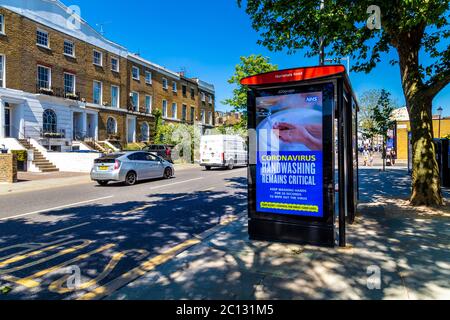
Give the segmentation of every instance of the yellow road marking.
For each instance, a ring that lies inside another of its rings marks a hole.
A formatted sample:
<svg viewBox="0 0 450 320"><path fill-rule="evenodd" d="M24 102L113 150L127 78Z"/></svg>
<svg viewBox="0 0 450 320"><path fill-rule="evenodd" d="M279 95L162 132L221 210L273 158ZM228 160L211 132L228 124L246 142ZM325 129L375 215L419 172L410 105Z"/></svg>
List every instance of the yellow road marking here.
<svg viewBox="0 0 450 320"><path fill-rule="evenodd" d="M71 288L63 287L67 280L71 275L66 275L60 279L51 283L49 287L49 290L56 293L63 294L74 291L86 289L93 286L97 284L109 275L123 257L125 257L128 253L133 252L137 252L141 254L140 258L139 260L143 258L148 255L148 251L144 250L132 249L128 250L114 254L109 262L102 272L96 278L86 282L82 284L75 288Z"/></svg>
<svg viewBox="0 0 450 320"><path fill-rule="evenodd" d="M0 263L0 268L4 267L5 266L22 260L41 254L45 252L53 249L58 247L60 245L54 245L45 248L41 250L36 250L26 254L21 255L17 255Z"/></svg>
<svg viewBox="0 0 450 320"><path fill-rule="evenodd" d="M100 286L89 292L79 297L77 300L88 300L99 299L110 294L118 289L123 286L157 267L157 266L162 264L168 261L177 255L181 251L185 249L201 242L200 240L196 239L190 239L173 247L161 254L143 263L139 266L127 272L103 286Z"/></svg>
<svg viewBox="0 0 450 320"><path fill-rule="evenodd" d="M107 250L115 246L115 244L107 244L97 249L92 251L85 254L82 254L70 260L55 266L39 271L32 275L21 279L17 279L15 282L19 284L28 288L33 288L39 286L39 282L35 281L34 279L39 278L47 274L58 270L64 267L73 263L87 258L94 254Z"/></svg>
<svg viewBox="0 0 450 320"><path fill-rule="evenodd" d="M74 243L81 242L80 245L75 246L62 250L55 254L38 260L33 262L12 268L3 270L0 271L0 275L14 272L20 270L25 269L32 266L43 263L58 257L75 252L91 244L94 241L88 240L83 240L73 240L53 246L53 248ZM29 253L31 254L24 255L18 260L22 260L29 257L34 255L34 252ZM40 251L48 251L46 250L37 250Z"/></svg>
<svg viewBox="0 0 450 320"><path fill-rule="evenodd" d="M121 215L125 215L138 212L151 207L155 205L153 204L148 204L137 208L135 208L131 210L118 213L116 214Z"/></svg>

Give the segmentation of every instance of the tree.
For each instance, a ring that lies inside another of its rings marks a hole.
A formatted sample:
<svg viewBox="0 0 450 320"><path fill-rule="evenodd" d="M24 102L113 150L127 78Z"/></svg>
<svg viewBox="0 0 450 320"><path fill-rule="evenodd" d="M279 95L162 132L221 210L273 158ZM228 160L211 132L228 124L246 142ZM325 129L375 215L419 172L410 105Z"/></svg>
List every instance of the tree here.
<svg viewBox="0 0 450 320"><path fill-rule="evenodd" d="M246 124L247 118L246 120L247 103L247 95L248 87L240 84L241 79L245 78L245 77L267 72L278 70L278 66L270 63L270 59L261 55L251 55L247 57L240 57L240 64L236 65L234 75L228 80L228 84L235 85L233 92L233 97L225 100L224 99L223 103L232 107L234 112L241 112L244 116L242 117Z"/></svg>
<svg viewBox="0 0 450 320"><path fill-rule="evenodd" d="M360 131L365 139L369 139L373 146L373 140L377 134L377 130L376 125L373 119L373 110L376 108L381 95L381 90L372 89L364 92L361 96L360 101L360 109L358 117L359 123L359 127Z"/></svg>
<svg viewBox="0 0 450 320"><path fill-rule="evenodd" d="M158 134L159 128L161 124L162 114L161 110L157 109L155 109L152 112L153 117L154 115L154 123L155 127L153 133L154 131L153 137L152 137L155 142L159 140Z"/></svg>
<svg viewBox="0 0 450 320"><path fill-rule="evenodd" d="M399 64L402 85L411 123L413 150L413 164L411 204L416 205L443 205L438 166L433 142L432 119L432 100L450 81L450 46L444 41L450 37L449 18L449 0L378 0L375 7L372 0L347 1L343 0L323 0L324 8L320 9L320 0L313 1L285 0L246 0L246 12L252 17L254 29L259 32L262 38L259 43L271 50L281 50L287 48L289 53L306 48L306 56L314 56L319 54L319 39L323 39L325 47L332 57L350 56L354 62L351 70L369 72L381 61L382 55L394 50L398 53L398 59L389 61L393 64ZM242 0L237 0L240 6Z"/></svg>
<svg viewBox="0 0 450 320"><path fill-rule="evenodd" d="M390 93L383 89L378 100L377 105L373 109L371 116L371 119L374 125L375 133L383 137L383 150L382 148L383 155L383 171L385 170L386 152L386 144L388 136L388 131L394 128L395 122L392 118L392 114L394 110L394 107L390 98Z"/></svg>

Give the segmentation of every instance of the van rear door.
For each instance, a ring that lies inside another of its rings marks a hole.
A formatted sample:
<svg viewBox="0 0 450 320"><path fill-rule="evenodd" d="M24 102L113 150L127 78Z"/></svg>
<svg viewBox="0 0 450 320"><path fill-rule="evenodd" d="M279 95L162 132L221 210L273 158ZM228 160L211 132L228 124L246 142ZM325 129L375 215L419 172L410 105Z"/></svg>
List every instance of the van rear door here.
<svg viewBox="0 0 450 320"><path fill-rule="evenodd" d="M201 163L206 164L204 165L211 164L223 164L224 144L223 136L203 136L201 142L200 150L201 154Z"/></svg>

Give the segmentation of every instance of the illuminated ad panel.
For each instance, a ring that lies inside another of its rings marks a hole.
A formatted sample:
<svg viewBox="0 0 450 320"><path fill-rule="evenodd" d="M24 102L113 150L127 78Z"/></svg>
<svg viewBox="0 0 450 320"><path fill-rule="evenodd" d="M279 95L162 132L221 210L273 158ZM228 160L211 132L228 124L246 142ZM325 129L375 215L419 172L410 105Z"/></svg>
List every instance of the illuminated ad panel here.
<svg viewBox="0 0 450 320"><path fill-rule="evenodd" d="M258 140L257 149L256 178L256 211L287 215L305 216L322 218L324 216L323 185L323 99L322 92L297 93L294 89L291 94L288 89L283 93L270 96L256 97L256 127Z"/></svg>

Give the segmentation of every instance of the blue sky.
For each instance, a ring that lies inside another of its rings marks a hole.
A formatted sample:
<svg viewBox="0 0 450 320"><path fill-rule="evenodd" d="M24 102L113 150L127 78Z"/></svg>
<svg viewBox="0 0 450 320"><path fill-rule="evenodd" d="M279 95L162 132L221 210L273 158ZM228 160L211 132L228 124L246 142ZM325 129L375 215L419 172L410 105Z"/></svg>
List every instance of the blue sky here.
<svg viewBox="0 0 450 320"><path fill-rule="evenodd" d="M67 5L80 5L82 17L92 26L98 30L101 23L107 38L124 46L133 52L138 52L145 58L175 71L185 68L188 76L198 77L216 86L217 110L228 110L220 102L231 95L232 88L226 81L233 73L235 65L239 62L239 57L254 54L261 54L271 58L272 63L278 64L279 69L317 64L318 59L306 59L301 52L294 55L288 55L283 52L274 53L261 46L257 45L258 35L251 27L251 21L242 8L238 8L235 0L196 0L192 1L142 0L62 0ZM369 74L359 73L351 74L352 85L359 96L364 90L386 88L401 105L405 104L401 87L399 66L389 66L390 57L395 57L395 52L384 58L381 64ZM434 110L439 106L444 107L444 115L450 116L450 86L448 86L434 99Z"/></svg>

